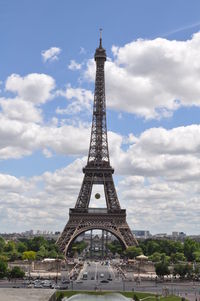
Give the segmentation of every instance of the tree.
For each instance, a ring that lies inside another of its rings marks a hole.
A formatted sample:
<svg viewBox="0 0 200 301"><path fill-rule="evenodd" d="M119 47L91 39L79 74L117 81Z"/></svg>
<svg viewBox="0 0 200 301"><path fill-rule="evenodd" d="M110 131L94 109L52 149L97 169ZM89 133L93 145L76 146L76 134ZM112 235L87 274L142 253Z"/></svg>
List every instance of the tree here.
<svg viewBox="0 0 200 301"><path fill-rule="evenodd" d="M195 255L193 254L197 251L200 251L200 247L198 243L195 241L189 238L187 238L184 242L184 253L188 261L194 261L195 259Z"/></svg>
<svg viewBox="0 0 200 301"><path fill-rule="evenodd" d="M175 253L171 254L171 261L174 263L182 262L186 261L186 256L185 258L184 253L176 252L178 253L173 254Z"/></svg>
<svg viewBox="0 0 200 301"><path fill-rule="evenodd" d="M160 262L155 265L156 273L158 276L163 277L166 275L169 275L170 273L168 265L166 262Z"/></svg>
<svg viewBox="0 0 200 301"><path fill-rule="evenodd" d="M5 245L5 241L1 236L0 239L0 253L2 253L4 249Z"/></svg>
<svg viewBox="0 0 200 301"><path fill-rule="evenodd" d="M8 253L11 252L13 252L15 249L15 243L13 241L9 241L6 245L5 243L4 251Z"/></svg>
<svg viewBox="0 0 200 301"><path fill-rule="evenodd" d="M26 250L27 252L27 245L23 242L19 241L21 242L18 242L17 247L17 251L21 253L25 252Z"/></svg>
<svg viewBox="0 0 200 301"><path fill-rule="evenodd" d="M150 260L154 262L160 262L161 260L162 253L156 252L154 253L150 256L149 257Z"/></svg>
<svg viewBox="0 0 200 301"><path fill-rule="evenodd" d="M6 262L2 260L0 260L0 279L1 279L7 276L7 269L8 267L7 262Z"/></svg>
<svg viewBox="0 0 200 301"><path fill-rule="evenodd" d="M45 246L42 245L36 255L37 259L39 259L44 258L48 256L48 252L45 247Z"/></svg>
<svg viewBox="0 0 200 301"><path fill-rule="evenodd" d="M23 260L34 261L36 258L36 252L34 251L27 251L23 252L22 258Z"/></svg>
<svg viewBox="0 0 200 301"><path fill-rule="evenodd" d="M136 257L142 254L142 249L139 247L133 246L128 247L125 251L125 255L129 258L131 259Z"/></svg>
<svg viewBox="0 0 200 301"><path fill-rule="evenodd" d="M23 251L22 259L24 260L28 260L29 264L29 279L30 277L31 270L31 266L32 260L33 262L36 258L36 252L34 251L25 251L24 253Z"/></svg>
<svg viewBox="0 0 200 301"><path fill-rule="evenodd" d="M21 267L16 266L15 267L14 266L10 272L9 270L9 277L13 279L21 279L25 276L25 272L24 271L19 268Z"/></svg>
<svg viewBox="0 0 200 301"><path fill-rule="evenodd" d="M195 261L198 262L200 262L200 250L198 251L193 252L193 256Z"/></svg>
<svg viewBox="0 0 200 301"><path fill-rule="evenodd" d="M18 259L21 259L22 258L22 254L21 254L15 250L11 252L9 252L8 256L9 254L9 259L10 261L14 261Z"/></svg>
<svg viewBox="0 0 200 301"><path fill-rule="evenodd" d="M108 248L112 253L113 254L115 255L116 253L121 254L122 252L122 247L118 240L114 240L113 242L108 244Z"/></svg>
<svg viewBox="0 0 200 301"><path fill-rule="evenodd" d="M151 255L156 252L160 252L161 250L159 243L157 241L149 240L147 242L147 248L146 246L147 254L147 255Z"/></svg>
<svg viewBox="0 0 200 301"><path fill-rule="evenodd" d="M190 277L191 275L192 270L192 266L188 264L178 264L174 266L174 270L173 273L175 276L178 275L183 279L184 278L187 276Z"/></svg>
<svg viewBox="0 0 200 301"><path fill-rule="evenodd" d="M27 241L28 246L28 250L34 250L32 251L38 252L41 246L44 246L46 249L48 245L47 239L46 241L45 238L40 236L39 237L35 237L32 239Z"/></svg>
<svg viewBox="0 0 200 301"><path fill-rule="evenodd" d="M49 251L48 256L50 258L57 258L58 257L58 253L54 250L50 250L52 251Z"/></svg>

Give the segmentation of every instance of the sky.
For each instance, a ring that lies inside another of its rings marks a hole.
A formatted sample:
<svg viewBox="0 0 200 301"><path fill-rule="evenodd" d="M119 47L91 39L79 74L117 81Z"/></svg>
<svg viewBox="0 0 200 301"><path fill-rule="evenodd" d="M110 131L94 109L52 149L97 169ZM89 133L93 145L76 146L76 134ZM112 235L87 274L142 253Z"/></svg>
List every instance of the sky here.
<svg viewBox="0 0 200 301"><path fill-rule="evenodd" d="M121 207L127 209L127 220L131 229L144 229L154 233L170 233L174 231L182 231L188 234L200 234L200 45L200 2L193 0L108 0L97 1L93 0L17 0L0 0L0 233L36 230L62 231L68 219L68 209L74 207L79 193L83 177L82 169L86 164L89 145L95 74L94 52L99 42L99 28L103 28L103 46L108 54L105 69L108 139L111 163L115 170L114 179ZM102 189L98 187L102 197L97 201L92 195L91 206L100 207L105 206Z"/></svg>

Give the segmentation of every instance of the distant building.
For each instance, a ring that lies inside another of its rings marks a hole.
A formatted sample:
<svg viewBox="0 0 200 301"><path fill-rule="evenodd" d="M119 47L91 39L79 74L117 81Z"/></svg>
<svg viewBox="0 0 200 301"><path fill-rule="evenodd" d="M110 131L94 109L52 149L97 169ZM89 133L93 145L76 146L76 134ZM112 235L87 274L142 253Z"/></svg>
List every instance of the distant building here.
<svg viewBox="0 0 200 301"><path fill-rule="evenodd" d="M182 239L186 237L186 234L183 232L172 232L172 238L177 238L178 240L178 238Z"/></svg>
<svg viewBox="0 0 200 301"><path fill-rule="evenodd" d="M170 236L166 234L168 233L159 233L157 234L156 234L152 237L157 238L166 238Z"/></svg>
<svg viewBox="0 0 200 301"><path fill-rule="evenodd" d="M141 238L146 239L152 236L148 230L132 230L132 232L136 238Z"/></svg>

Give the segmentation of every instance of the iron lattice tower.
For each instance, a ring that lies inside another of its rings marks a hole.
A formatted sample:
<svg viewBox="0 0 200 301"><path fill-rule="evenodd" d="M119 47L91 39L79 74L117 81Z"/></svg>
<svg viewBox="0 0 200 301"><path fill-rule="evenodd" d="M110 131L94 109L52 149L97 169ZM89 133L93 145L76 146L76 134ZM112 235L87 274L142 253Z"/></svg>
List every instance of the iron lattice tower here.
<svg viewBox="0 0 200 301"><path fill-rule="evenodd" d="M110 164L107 135L106 114L105 83L104 70L104 66L106 59L106 52L102 45L102 38L100 35L100 42L99 46L96 50L94 58L96 62L96 73L95 88L93 110L93 114L90 144L87 164L83 169L84 177L78 198L75 207L69 211L69 220L57 241L60 250L67 254L68 251L73 241L83 232L93 229L101 229L109 232L116 236L125 248L132 245L137 245L137 241L133 235L126 221L126 210L121 208L117 195L112 175L114 171ZM92 188L96 184L100 184L104 186L105 197L107 208L89 208L89 204L91 196Z"/></svg>

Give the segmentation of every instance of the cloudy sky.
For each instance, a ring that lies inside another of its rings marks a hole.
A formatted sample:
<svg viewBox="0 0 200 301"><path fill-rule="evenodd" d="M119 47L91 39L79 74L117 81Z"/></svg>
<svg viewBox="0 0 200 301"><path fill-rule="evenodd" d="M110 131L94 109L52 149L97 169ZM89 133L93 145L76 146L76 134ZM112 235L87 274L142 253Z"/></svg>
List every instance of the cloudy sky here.
<svg viewBox="0 0 200 301"><path fill-rule="evenodd" d="M86 162L89 143L94 85L95 67L93 56L99 40L99 28L103 27L103 45L106 49L108 58L105 67L108 134L111 163L115 170L115 182L121 206L127 209L127 218L131 229L147 229L153 233L179 231L183 231L189 234L200 234L200 53L200 2L193 0L170 0L166 1L154 0L103 0L99 1L89 0L41 0L0 0L0 34L1 38L0 55L0 232L24 231L29 229L54 230L62 230L68 219L68 209L74 206L79 192L83 176L82 169ZM99 201L91 200L91 206L103 207L103 196Z"/></svg>

